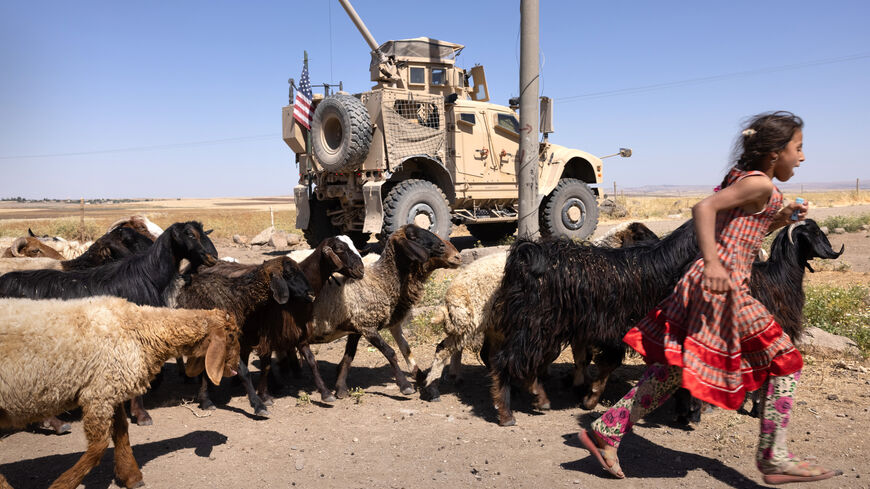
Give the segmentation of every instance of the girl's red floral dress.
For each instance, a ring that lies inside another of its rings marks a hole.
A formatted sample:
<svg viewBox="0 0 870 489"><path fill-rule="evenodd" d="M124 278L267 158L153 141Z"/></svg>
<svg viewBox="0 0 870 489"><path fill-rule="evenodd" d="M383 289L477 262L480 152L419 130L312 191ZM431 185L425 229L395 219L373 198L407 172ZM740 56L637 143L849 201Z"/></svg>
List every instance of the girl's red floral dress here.
<svg viewBox="0 0 870 489"><path fill-rule="evenodd" d="M682 367L682 386L690 390L695 397L718 406L733 410L742 405L746 392L759 388L768 375L783 376L799 371L802 367L802 357L768 310L757 300L750 295L749 282L752 264L773 219L782 205L782 193L775 188L765 208L758 213L749 214L738 207L718 214L716 224L717 253L720 260L731 275L732 290L724 294L712 294L701 287L704 259L698 258L676 286L673 293L624 336L624 341L642 355L648 363L659 363ZM765 174L761 172L732 169L727 178L730 185L748 176Z"/></svg>

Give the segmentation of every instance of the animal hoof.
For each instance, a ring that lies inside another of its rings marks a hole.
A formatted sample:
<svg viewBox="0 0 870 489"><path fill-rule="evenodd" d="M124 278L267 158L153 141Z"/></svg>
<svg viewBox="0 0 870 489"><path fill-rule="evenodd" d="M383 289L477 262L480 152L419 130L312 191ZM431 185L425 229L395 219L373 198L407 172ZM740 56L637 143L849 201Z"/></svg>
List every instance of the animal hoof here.
<svg viewBox="0 0 870 489"><path fill-rule="evenodd" d="M537 410L550 410L551 408L550 402L535 406Z"/></svg>
<svg viewBox="0 0 870 489"><path fill-rule="evenodd" d="M275 403L274 402L272 397L268 397L263 399L263 404L266 406L271 406Z"/></svg>
<svg viewBox="0 0 870 489"><path fill-rule="evenodd" d="M332 403L336 402L336 397L331 394L324 396L323 394L321 397L322 402L328 403Z"/></svg>
<svg viewBox="0 0 870 489"><path fill-rule="evenodd" d="M144 481L140 480L132 484L125 486L129 489L144 487L145 485Z"/></svg>
<svg viewBox="0 0 870 489"><path fill-rule="evenodd" d="M216 410L216 406L210 400L208 401L201 401L199 405L200 409L209 411Z"/></svg>
<svg viewBox="0 0 870 489"><path fill-rule="evenodd" d="M259 417L264 418L268 418L272 415L271 414L268 410L264 408L261 408L256 410L254 414Z"/></svg>
<svg viewBox="0 0 870 489"><path fill-rule="evenodd" d="M71 431L71 426L68 422L54 428L56 435L60 435L72 432Z"/></svg>
<svg viewBox="0 0 870 489"><path fill-rule="evenodd" d="M348 396L348 392L345 388L345 390L337 390L335 394L335 397L338 399L342 399L347 397Z"/></svg>
<svg viewBox="0 0 870 489"><path fill-rule="evenodd" d="M404 395L410 395L414 393L415 391L415 389L411 386L407 386L401 389L401 393Z"/></svg>
<svg viewBox="0 0 870 489"><path fill-rule="evenodd" d="M148 426L153 425L153 421L151 417L146 415L146 416L141 417L136 419L136 424L139 426Z"/></svg>
<svg viewBox="0 0 870 489"><path fill-rule="evenodd" d="M440 401L440 393L438 389L434 385L427 388L421 389L421 399L431 402L436 402Z"/></svg>
<svg viewBox="0 0 870 489"><path fill-rule="evenodd" d="M499 421L499 425L505 427L515 426L517 421L513 417L509 419L504 421Z"/></svg>

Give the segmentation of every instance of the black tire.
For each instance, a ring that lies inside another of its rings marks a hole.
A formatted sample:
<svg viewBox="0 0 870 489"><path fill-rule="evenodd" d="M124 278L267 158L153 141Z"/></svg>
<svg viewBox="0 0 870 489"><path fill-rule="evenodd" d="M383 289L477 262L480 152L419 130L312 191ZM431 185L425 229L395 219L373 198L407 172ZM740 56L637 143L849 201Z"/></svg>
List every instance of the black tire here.
<svg viewBox="0 0 870 489"><path fill-rule="evenodd" d="M445 239L449 238L452 229L451 214L446 197L439 187L428 181L416 179L410 179L400 183L391 189L384 200L384 215L383 236L387 237L405 224L415 223L424 228L426 223L421 221L424 217L429 219L428 230Z"/></svg>
<svg viewBox="0 0 870 489"><path fill-rule="evenodd" d="M309 199L309 222L307 228L303 230L303 234L306 241L311 248L315 248L325 239L339 234L339 230L332 224L327 212L330 208L329 203L324 202L314 199Z"/></svg>
<svg viewBox="0 0 870 489"><path fill-rule="evenodd" d="M593 233L597 226L599 213L595 196L592 191L585 182L572 178L562 178L554 190L542 201L540 209L540 231L543 236L563 236L573 239L585 239Z"/></svg>
<svg viewBox="0 0 870 489"><path fill-rule="evenodd" d="M316 159L326 171L339 171L356 167L364 161L372 142L372 125L367 110L360 100L350 95L338 94L326 98L319 103L314 113L311 128L313 153Z"/></svg>
<svg viewBox="0 0 870 489"><path fill-rule="evenodd" d="M518 222L498 222L500 223L482 224L467 224L466 226L470 234L482 242L489 243L498 242L509 236L513 235L517 230Z"/></svg>

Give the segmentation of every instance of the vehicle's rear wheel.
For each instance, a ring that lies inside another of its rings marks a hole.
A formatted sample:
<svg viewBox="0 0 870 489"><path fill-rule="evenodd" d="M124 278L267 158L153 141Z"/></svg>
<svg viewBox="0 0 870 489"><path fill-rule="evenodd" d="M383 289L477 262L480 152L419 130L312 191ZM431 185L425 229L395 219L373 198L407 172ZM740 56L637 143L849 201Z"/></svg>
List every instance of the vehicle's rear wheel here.
<svg viewBox="0 0 870 489"><path fill-rule="evenodd" d="M391 189L384 200L384 217L383 236L388 236L406 224L413 223L438 235L444 239L448 238L452 228L450 211L448 202L443 192L434 184L424 180L412 179L401 182Z"/></svg>
<svg viewBox="0 0 870 489"><path fill-rule="evenodd" d="M306 241L312 249L317 247L322 240L339 234L339 230L332 224L327 212L330 208L330 204L316 199L309 199L309 209L310 213L309 222L307 228L303 230L303 234Z"/></svg>
<svg viewBox="0 0 870 489"><path fill-rule="evenodd" d="M372 139L372 125L366 108L360 100L350 95L338 94L326 98L319 103L314 113L311 128L313 154L324 169L335 172L356 167L366 159Z"/></svg>
<svg viewBox="0 0 870 489"><path fill-rule="evenodd" d="M572 178L562 178L554 189L541 203L539 214L540 229L542 236L564 236L570 238L585 239L595 231L598 221L598 209L595 195L585 182Z"/></svg>
<svg viewBox="0 0 870 489"><path fill-rule="evenodd" d="M491 243L500 241L514 234L517 229L517 222L498 222L500 223L482 224L467 224L466 226L470 234L482 242Z"/></svg>

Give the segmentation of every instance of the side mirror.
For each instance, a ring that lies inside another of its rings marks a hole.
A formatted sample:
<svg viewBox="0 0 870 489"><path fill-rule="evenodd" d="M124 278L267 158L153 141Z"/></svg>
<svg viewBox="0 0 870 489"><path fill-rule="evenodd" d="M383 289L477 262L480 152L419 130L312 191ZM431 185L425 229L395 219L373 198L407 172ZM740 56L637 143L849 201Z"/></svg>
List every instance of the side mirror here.
<svg viewBox="0 0 870 489"><path fill-rule="evenodd" d="M632 150L629 148L620 148L618 152L613 154L598 157L601 159L609 158L611 157L618 156L622 157L627 158L632 156Z"/></svg>

